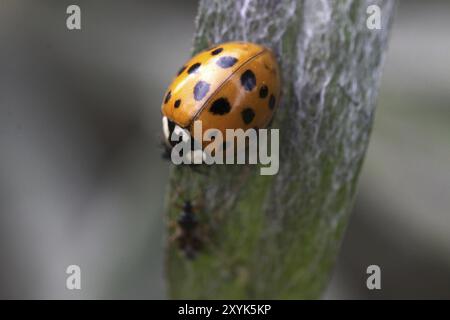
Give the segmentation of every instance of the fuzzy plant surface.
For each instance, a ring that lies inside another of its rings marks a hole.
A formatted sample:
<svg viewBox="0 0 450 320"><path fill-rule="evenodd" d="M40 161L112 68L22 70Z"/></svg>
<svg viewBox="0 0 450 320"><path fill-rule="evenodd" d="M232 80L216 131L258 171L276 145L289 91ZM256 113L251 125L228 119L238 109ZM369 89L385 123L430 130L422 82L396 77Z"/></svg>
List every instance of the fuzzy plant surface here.
<svg viewBox="0 0 450 320"><path fill-rule="evenodd" d="M282 72L282 96L272 127L280 130L279 173L271 176L260 175L259 165L202 165L195 169L186 165L172 166L166 200L166 215L168 226L166 253L166 275L169 298L200 299L282 299L319 298L326 286L342 240L354 199L359 175L369 141L387 44L395 10L395 1L370 0L201 0L199 4L193 54L225 41L247 41L259 43L272 49L276 55ZM176 242L180 230L174 227L181 214L180 204L189 199L194 203L201 247L193 259L188 259ZM366 23L369 16L368 9L370 5L378 5L381 16L381 29L369 29Z"/></svg>

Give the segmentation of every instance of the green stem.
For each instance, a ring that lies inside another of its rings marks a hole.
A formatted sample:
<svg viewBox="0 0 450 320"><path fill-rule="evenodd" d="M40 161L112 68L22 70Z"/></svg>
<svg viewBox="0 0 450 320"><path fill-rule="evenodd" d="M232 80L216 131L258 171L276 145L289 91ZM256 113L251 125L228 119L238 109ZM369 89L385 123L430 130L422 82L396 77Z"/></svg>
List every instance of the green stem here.
<svg viewBox="0 0 450 320"><path fill-rule="evenodd" d="M195 259L186 259L174 241L168 241L166 271L170 298L280 299L319 298L326 285L337 254L352 206L358 177L367 147L372 126L382 67L395 8L395 1L367 0L201 0L200 4L194 41L194 53L213 44L233 40L242 40L260 43L272 48L277 54L282 69L282 99L272 127L280 129L280 172L273 176L260 176L258 166L240 165L228 165L202 166L198 172L187 166L175 166L171 169L167 203L167 217L170 222L176 221L180 214L179 199L190 199L199 204L197 215L204 234L204 246ZM370 30L366 27L367 7L376 3L381 9L382 30Z"/></svg>

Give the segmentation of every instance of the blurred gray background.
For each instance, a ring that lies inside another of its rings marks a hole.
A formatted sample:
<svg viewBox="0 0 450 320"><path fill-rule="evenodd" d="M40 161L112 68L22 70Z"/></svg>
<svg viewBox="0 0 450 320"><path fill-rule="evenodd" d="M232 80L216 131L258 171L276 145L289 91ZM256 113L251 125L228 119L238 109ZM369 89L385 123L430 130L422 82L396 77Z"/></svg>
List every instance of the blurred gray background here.
<svg viewBox="0 0 450 320"><path fill-rule="evenodd" d="M0 0L0 298L129 298L148 299L165 297L163 264L164 226L162 210L169 165L160 158L160 104L164 90L178 67L189 57L197 1L48 1ZM402 1L395 22L383 79L374 131L361 178L355 207L337 264L324 298L450 298L450 3L446 1ZM65 26L67 5L75 3L82 8L82 31L68 31ZM368 291L366 287L366 267L371 264L380 265L382 272L382 291ZM71 264L81 265L82 273L82 290L67 291L65 268Z"/></svg>

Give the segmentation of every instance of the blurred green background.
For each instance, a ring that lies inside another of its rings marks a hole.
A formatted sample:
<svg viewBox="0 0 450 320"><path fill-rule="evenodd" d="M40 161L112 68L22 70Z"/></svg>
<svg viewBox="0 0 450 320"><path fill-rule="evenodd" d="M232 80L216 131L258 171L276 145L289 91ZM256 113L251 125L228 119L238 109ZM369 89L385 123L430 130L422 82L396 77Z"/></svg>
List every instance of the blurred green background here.
<svg viewBox="0 0 450 320"><path fill-rule="evenodd" d="M160 158L160 104L165 88L180 65L189 58L197 1L48 1L0 0L0 298L165 298L163 259L165 225L162 212L169 165ZM395 21L385 68L374 130L361 178L355 207L334 272L324 298L450 298L450 3L446 1L401 1ZM67 5L79 4L82 11L82 31L68 31L65 25ZM368 291L366 287L366 267L371 264L380 265L382 272L382 291ZM71 264L80 265L82 272L82 290L67 291L65 268Z"/></svg>

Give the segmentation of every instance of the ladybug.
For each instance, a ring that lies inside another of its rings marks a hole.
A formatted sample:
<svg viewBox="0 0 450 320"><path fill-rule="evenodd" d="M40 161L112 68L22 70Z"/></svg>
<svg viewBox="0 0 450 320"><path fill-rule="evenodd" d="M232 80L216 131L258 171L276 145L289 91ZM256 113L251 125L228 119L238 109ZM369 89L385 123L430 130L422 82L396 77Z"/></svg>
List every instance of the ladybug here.
<svg viewBox="0 0 450 320"><path fill-rule="evenodd" d="M177 142L170 141L173 131L180 136L193 137L194 121L201 120L203 135L206 130L211 129L220 130L226 143L226 129L255 129L266 128L270 123L276 109L280 91L280 72L274 53L269 49L257 44L246 42L227 42L219 45L198 54L180 68L175 78L166 91L162 104L162 115L163 131L166 144L171 149Z"/></svg>

